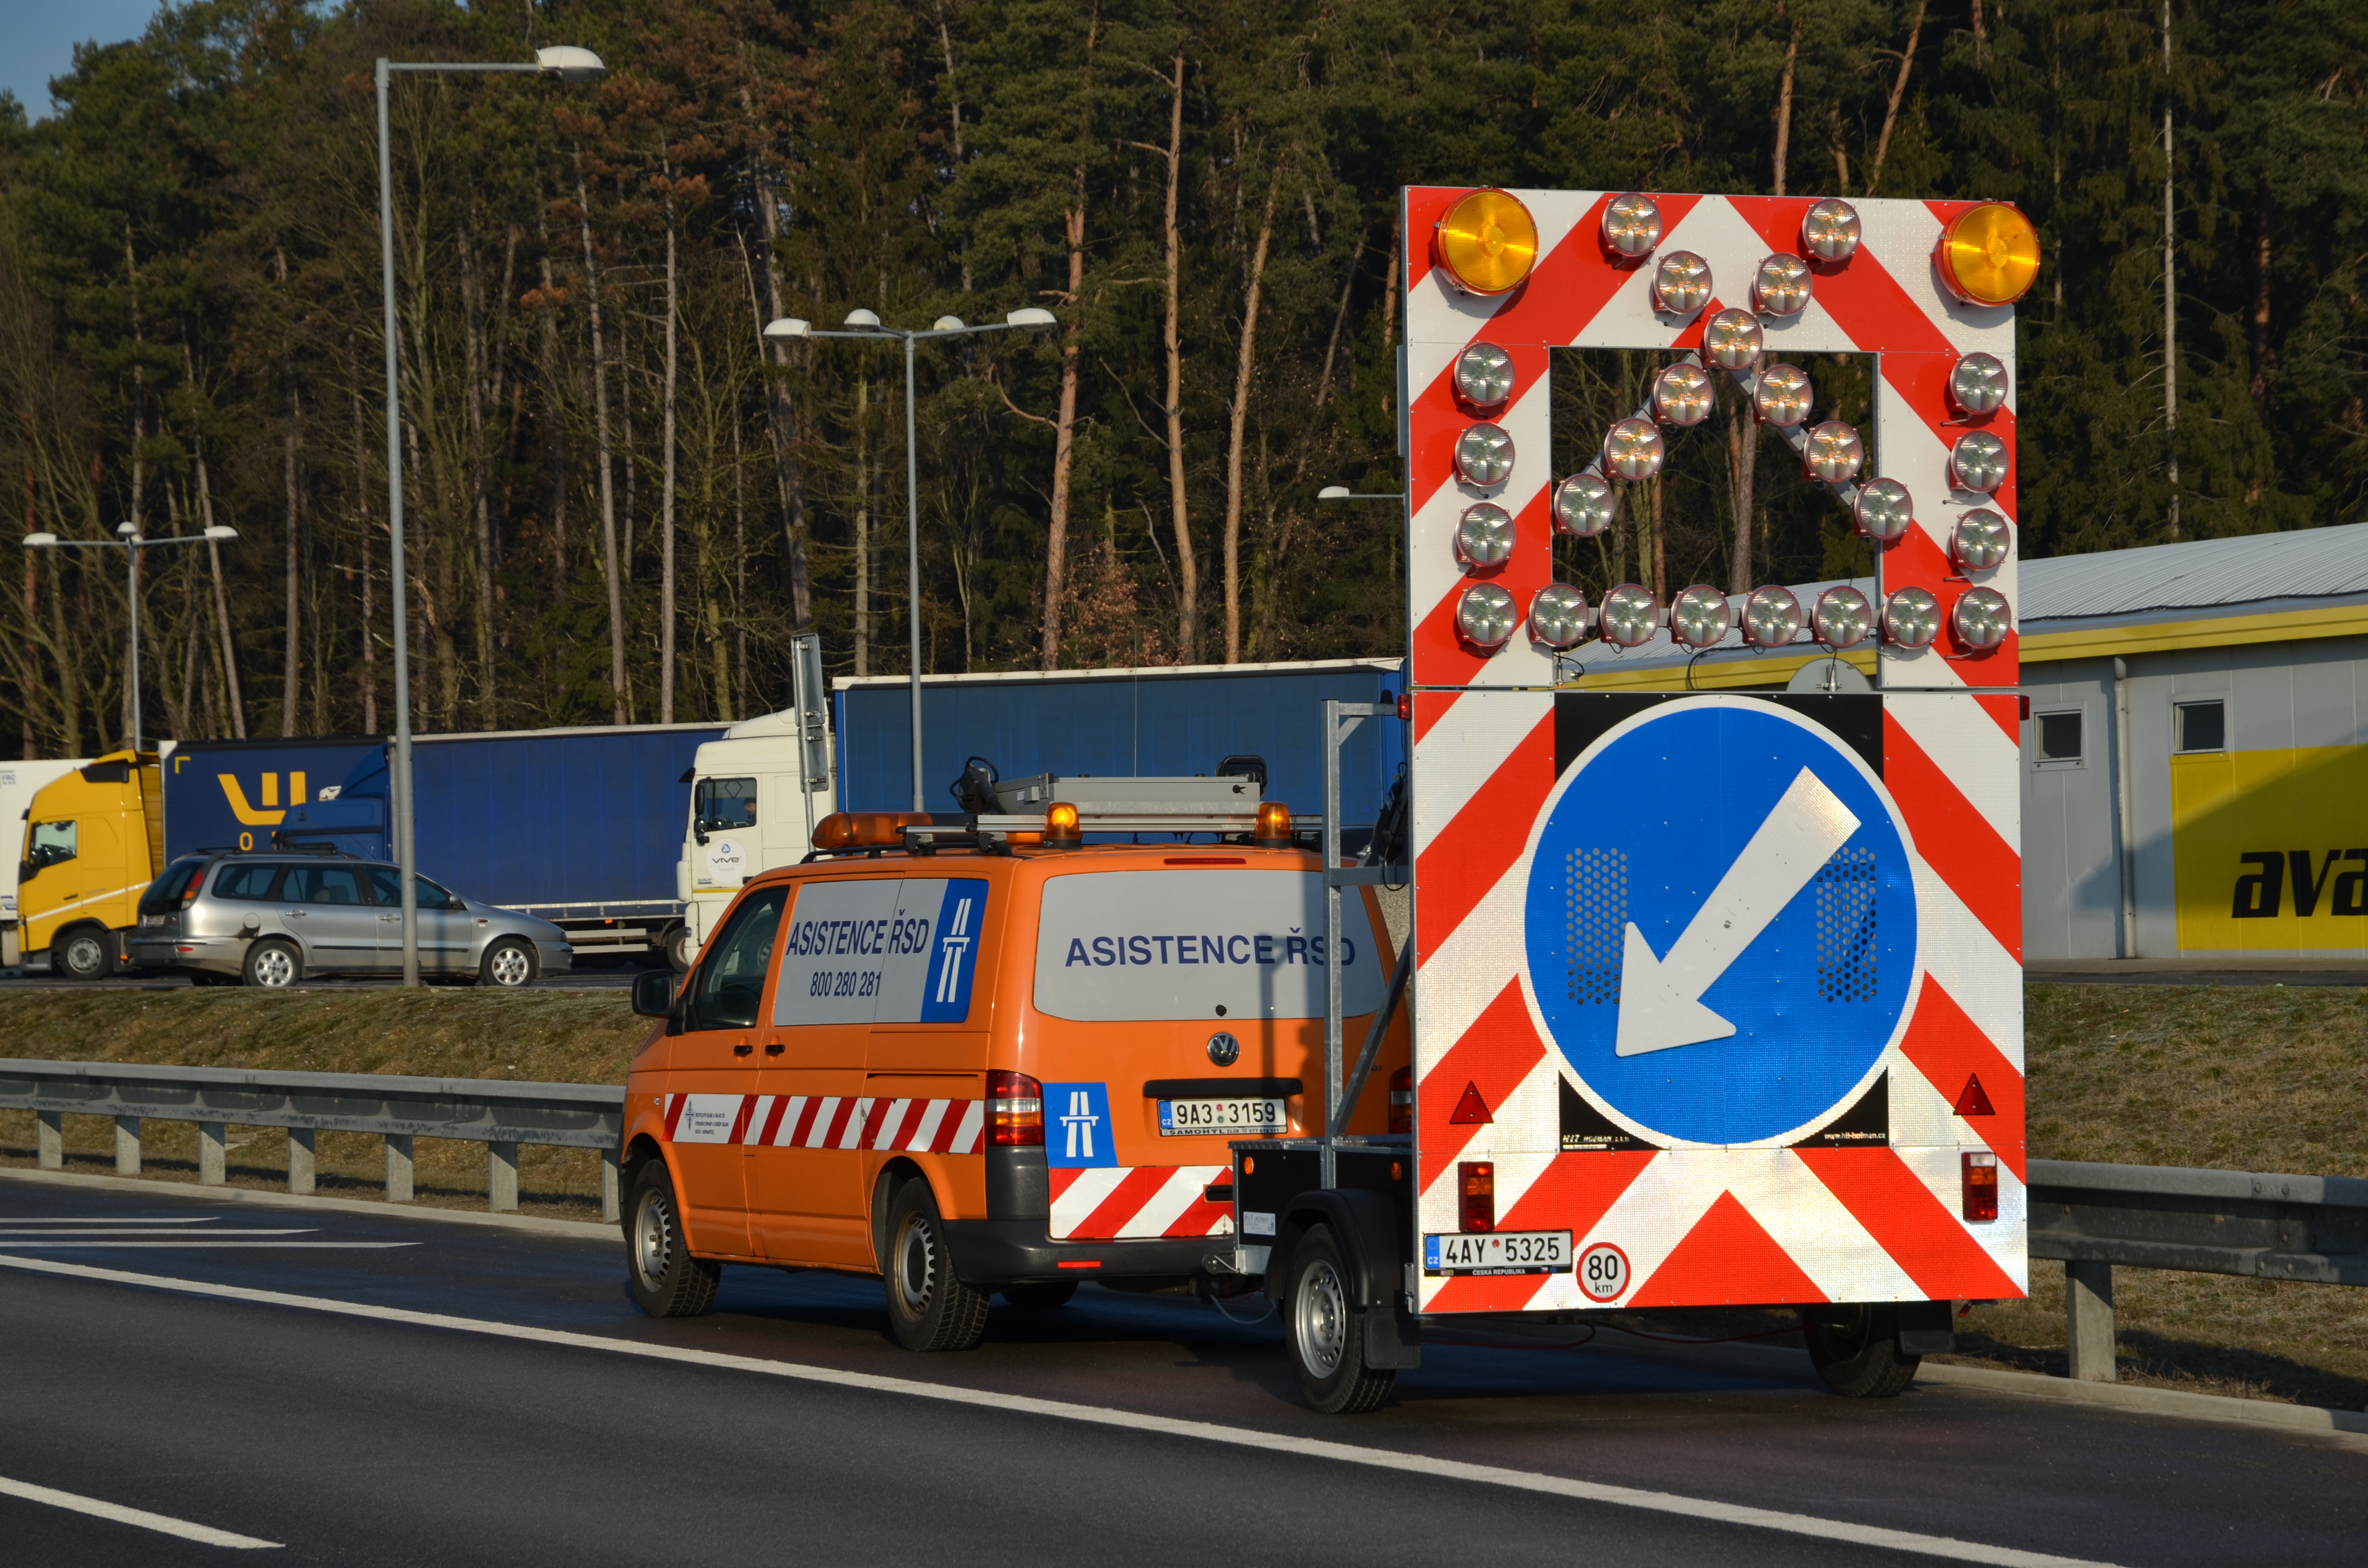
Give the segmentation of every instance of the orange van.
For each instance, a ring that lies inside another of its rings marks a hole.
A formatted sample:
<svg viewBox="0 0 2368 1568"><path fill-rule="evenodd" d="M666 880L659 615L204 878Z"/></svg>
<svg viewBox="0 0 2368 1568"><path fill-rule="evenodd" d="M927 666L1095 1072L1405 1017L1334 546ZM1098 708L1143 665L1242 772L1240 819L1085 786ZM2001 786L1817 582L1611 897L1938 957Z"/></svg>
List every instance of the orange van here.
<svg viewBox="0 0 2368 1568"><path fill-rule="evenodd" d="M1019 833L946 849L904 829L926 817L880 814L883 828L862 844L752 878L720 922L677 994L664 972L643 975L635 1007L665 1018L631 1066L622 1154L630 1285L643 1311L663 1317L706 1312L725 1262L880 1274L894 1335L915 1350L965 1349L982 1337L991 1294L1022 1308L1056 1308L1087 1278L1124 1289L1239 1288L1229 1140L1320 1131L1324 1114L1325 915L1318 854L1252 844L1045 846ZM1371 888L1343 889L1341 959L1347 1051L1353 1056L1381 1004L1396 958ZM1392 1131L1391 1086L1405 1085L1409 1048L1403 1011L1392 1021L1349 1131ZM816 843L850 839L845 816L817 827Z"/></svg>

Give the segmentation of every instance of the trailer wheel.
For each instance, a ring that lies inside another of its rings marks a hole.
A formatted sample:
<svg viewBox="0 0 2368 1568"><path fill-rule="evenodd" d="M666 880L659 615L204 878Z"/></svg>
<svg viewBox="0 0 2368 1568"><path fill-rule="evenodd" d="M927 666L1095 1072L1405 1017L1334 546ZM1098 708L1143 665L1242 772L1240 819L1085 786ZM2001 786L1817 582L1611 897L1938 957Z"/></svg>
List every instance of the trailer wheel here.
<svg viewBox="0 0 2368 1568"><path fill-rule="evenodd" d="M1362 1312L1356 1309L1348 1269L1329 1225L1318 1224L1306 1233L1292 1255L1289 1290L1284 1312L1290 1357L1308 1404L1324 1414L1362 1414L1379 1407L1394 1384L1395 1370L1368 1369L1364 1364L1365 1324Z"/></svg>
<svg viewBox="0 0 2368 1568"><path fill-rule="evenodd" d="M1802 1329L1812 1362L1822 1381L1835 1392L1846 1397L1873 1399L1896 1397L1913 1380L1921 1357L1901 1353L1897 1344L1897 1311L1892 1304L1842 1303L1804 1308L1801 1312Z"/></svg>
<svg viewBox="0 0 2368 1568"><path fill-rule="evenodd" d="M667 931L661 940L660 947L666 962L677 975L686 974L691 966L690 937L687 925L677 925Z"/></svg>
<svg viewBox="0 0 2368 1568"><path fill-rule="evenodd" d="M968 1350L982 1341L987 1323L987 1295L954 1277L944 1228L926 1179L906 1180L891 1199L884 1288L892 1329L898 1341L908 1349L924 1352Z"/></svg>
<svg viewBox="0 0 2368 1568"><path fill-rule="evenodd" d="M115 971L115 945L110 932L96 926L80 926L72 928L53 947L52 970L59 977L77 981L96 981L108 977Z"/></svg>
<svg viewBox="0 0 2368 1568"><path fill-rule="evenodd" d="M648 1315L658 1318L700 1316L711 1310L720 1284L721 1266L690 1256L667 1168L662 1159L651 1158L636 1170L625 1215L629 1286L636 1305Z"/></svg>

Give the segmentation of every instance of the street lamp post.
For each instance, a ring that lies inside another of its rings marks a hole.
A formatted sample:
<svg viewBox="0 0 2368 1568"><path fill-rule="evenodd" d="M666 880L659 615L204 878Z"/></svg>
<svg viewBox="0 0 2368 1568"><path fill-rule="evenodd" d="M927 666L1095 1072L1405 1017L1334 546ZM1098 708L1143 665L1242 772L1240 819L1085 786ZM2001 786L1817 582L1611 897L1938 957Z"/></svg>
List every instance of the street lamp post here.
<svg viewBox="0 0 2368 1568"><path fill-rule="evenodd" d="M136 533L136 525L128 521L118 526L119 540L64 540L51 532L36 532L24 537L22 543L29 549L123 549L127 551L129 625L128 644L129 747L136 756L142 747L142 710L140 691L139 630L140 553L145 549L236 539L236 529L224 526L209 527L199 535L148 538Z"/></svg>
<svg viewBox="0 0 2368 1568"><path fill-rule="evenodd" d="M939 317L930 329L908 331L883 326L875 313L860 307L848 314L845 331L814 330L806 320L780 317L764 326L762 336L774 341L811 338L902 340L905 363L905 404L907 459L909 668L913 810L925 811L922 751L921 638L918 613L920 585L917 541L917 452L915 378L916 353L918 341L1018 329L1045 329L1058 324L1051 312L1030 306L1008 312L1004 323L971 325L951 315Z"/></svg>
<svg viewBox="0 0 2368 1568"><path fill-rule="evenodd" d="M417 937L416 821L413 800L412 733L408 654L406 573L389 116L389 84L393 74L532 74L566 83L590 82L606 74L598 56L579 47L559 46L537 50L534 62L398 62L381 56L375 63L385 381L385 421L389 494L391 586L396 744L390 804L399 872L404 985L420 985Z"/></svg>

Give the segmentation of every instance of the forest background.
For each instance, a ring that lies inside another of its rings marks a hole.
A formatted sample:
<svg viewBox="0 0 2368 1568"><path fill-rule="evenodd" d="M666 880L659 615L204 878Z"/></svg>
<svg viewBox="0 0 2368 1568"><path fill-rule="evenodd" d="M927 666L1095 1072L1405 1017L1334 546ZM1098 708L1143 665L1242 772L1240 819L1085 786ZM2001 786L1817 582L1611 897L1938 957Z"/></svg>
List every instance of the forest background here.
<svg viewBox="0 0 2368 1568"><path fill-rule="evenodd" d="M738 718L783 705L791 633L816 629L835 674L906 669L902 358L891 345L761 342L760 323L785 314L832 326L859 306L900 327L1049 306L1062 326L924 347L919 357L920 643L928 670L1290 659L1401 652L1400 532L1388 507L1314 504L1324 483L1395 490L1397 187L1425 183L2010 199L2038 222L2046 262L2019 316L2021 549L2035 556L2367 518L2368 8L2337 0L2117 6L2063 0L200 0L165 9L138 41L80 51L44 122L0 97L0 478L21 492L24 528L82 540L236 527L236 542L149 552L140 625L148 734L189 738L384 731L392 722L372 59L516 61L555 42L593 48L610 68L596 87L495 76L397 76L392 104L416 724L423 732ZM1864 569L1862 550L1783 453L1729 412L1606 540L1563 563L1581 585L1798 582ZM26 550L0 614L0 722L28 755L88 755L126 733L127 598L119 552ZM1556 383L1559 472L1649 367L1599 356ZM1820 402L1863 417L1864 370L1819 368ZM2176 337L2166 353L2165 176Z"/></svg>

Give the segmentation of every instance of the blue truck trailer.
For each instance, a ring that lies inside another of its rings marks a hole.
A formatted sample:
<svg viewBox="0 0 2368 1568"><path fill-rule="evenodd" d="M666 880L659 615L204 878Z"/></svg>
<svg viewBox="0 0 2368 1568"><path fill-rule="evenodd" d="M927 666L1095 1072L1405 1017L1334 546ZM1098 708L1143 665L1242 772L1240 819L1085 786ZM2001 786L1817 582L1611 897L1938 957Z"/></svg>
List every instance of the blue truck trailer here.
<svg viewBox="0 0 2368 1568"><path fill-rule="evenodd" d="M686 896L678 873L699 747L725 734L728 726L710 724L584 728L420 736L413 744L417 858L420 873L479 899L541 916L566 928L580 952L672 953L684 941ZM393 858L388 785L392 742L380 736L182 743L164 762L166 858L205 847L268 848L296 841L326 842L359 858Z"/></svg>

